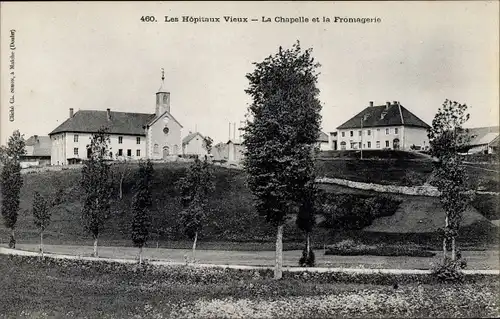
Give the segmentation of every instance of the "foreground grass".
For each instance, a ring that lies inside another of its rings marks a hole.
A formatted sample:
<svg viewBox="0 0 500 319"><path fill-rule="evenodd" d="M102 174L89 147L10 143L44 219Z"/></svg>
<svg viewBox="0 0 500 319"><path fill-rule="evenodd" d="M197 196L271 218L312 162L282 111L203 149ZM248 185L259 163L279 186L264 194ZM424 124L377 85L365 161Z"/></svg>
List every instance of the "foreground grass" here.
<svg viewBox="0 0 500 319"><path fill-rule="evenodd" d="M490 278L477 278L460 285L440 284L424 278L370 277L355 278L345 277L324 277L306 273L286 276L279 282L269 279L271 272L243 271L178 267L156 268L114 264L46 260L42 262L35 258L0 256L0 302L2 311L0 316L38 318L51 317L108 318L183 318L187 317L204 318L274 318L347 317L497 317L500 313L500 306L497 299L499 282ZM397 282L397 290L392 286Z"/></svg>

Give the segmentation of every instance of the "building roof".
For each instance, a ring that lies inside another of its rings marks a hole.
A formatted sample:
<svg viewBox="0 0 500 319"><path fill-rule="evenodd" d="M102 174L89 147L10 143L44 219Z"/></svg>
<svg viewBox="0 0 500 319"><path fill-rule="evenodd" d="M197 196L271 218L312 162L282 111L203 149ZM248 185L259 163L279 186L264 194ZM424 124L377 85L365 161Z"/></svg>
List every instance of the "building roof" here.
<svg viewBox="0 0 500 319"><path fill-rule="evenodd" d="M204 138L204 137L201 133L197 132L196 132L188 134L186 137L184 137L182 141L182 145L186 145L187 144L193 139L197 136L199 135L203 140Z"/></svg>
<svg viewBox="0 0 500 319"><path fill-rule="evenodd" d="M144 128L147 124L155 118L155 114L154 114L119 112L110 111L110 120L108 120L107 111L89 110L82 110L76 112L73 117L69 118L50 133L49 136L57 133L68 132L93 133L97 132L102 127L108 127L108 134L139 135L146 135Z"/></svg>
<svg viewBox="0 0 500 319"><path fill-rule="evenodd" d="M161 115L157 117L153 117L150 122L149 121L147 125L150 127L151 126L160 119L166 114L168 114L169 118L173 120L182 128L184 128L183 127L178 120L174 118L172 114L167 111L161 114Z"/></svg>
<svg viewBox="0 0 500 319"><path fill-rule="evenodd" d="M484 145L489 144L495 140L499 135L499 127L497 126L493 126L489 127L486 127L468 128L468 133L471 139L469 143L470 146L480 145Z"/></svg>
<svg viewBox="0 0 500 319"><path fill-rule="evenodd" d="M329 142L329 139L327 134L323 132L320 132L320 134L318 138L318 142Z"/></svg>
<svg viewBox="0 0 500 319"><path fill-rule="evenodd" d="M336 128L338 129L361 128L361 119L366 118L363 122L363 127L397 126L401 125L425 128L426 129L430 128L430 126L400 104L393 104L388 105L371 106L366 108L362 111L338 127Z"/></svg>
<svg viewBox="0 0 500 319"><path fill-rule="evenodd" d="M32 136L26 140L25 145L28 146L33 146L33 153L31 154L25 154L28 156L51 156L51 141L49 136L42 136L34 135Z"/></svg>
<svg viewBox="0 0 500 319"><path fill-rule="evenodd" d="M237 145L243 144L242 143L242 141L237 139L229 139L227 143L226 144L234 143L232 144Z"/></svg>

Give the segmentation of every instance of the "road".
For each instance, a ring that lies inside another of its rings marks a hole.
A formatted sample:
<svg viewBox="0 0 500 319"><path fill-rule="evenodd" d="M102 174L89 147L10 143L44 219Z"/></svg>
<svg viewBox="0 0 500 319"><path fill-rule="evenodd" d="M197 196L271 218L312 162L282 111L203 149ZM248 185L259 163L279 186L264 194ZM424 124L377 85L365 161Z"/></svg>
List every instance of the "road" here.
<svg viewBox="0 0 500 319"><path fill-rule="evenodd" d="M438 263L441 255L438 251L435 257L392 257L370 256L325 256L322 250L316 250L316 266L322 267L369 268L412 269L430 269L432 263ZM199 263L207 263L225 265L273 266L275 258L274 251L235 251L213 250L196 250L196 258ZM467 259L468 265L467 269L500 269L499 251L487 250L489 251L463 251L463 256ZM191 250L185 249L145 248L143 254L145 259L163 260L177 262L184 262L186 257L191 257ZM46 245L44 250L49 253L53 253L86 256L92 256L93 246L50 245ZM138 249L130 247L99 247L99 257L133 259L138 257ZM284 251L283 260L285 266L298 266L298 262L302 252L298 250ZM39 246L34 244L17 244L15 248L30 251L38 251Z"/></svg>

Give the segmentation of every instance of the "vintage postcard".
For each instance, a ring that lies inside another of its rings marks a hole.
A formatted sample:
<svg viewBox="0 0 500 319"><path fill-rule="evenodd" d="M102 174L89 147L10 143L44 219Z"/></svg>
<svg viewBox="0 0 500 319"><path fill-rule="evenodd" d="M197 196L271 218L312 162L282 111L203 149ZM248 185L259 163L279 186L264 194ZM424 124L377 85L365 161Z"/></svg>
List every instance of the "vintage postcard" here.
<svg viewBox="0 0 500 319"><path fill-rule="evenodd" d="M252 2L125 1L121 2L4 2L0 3L0 318L203 318L500 317L500 278L499 5L499 1L286 1Z"/></svg>

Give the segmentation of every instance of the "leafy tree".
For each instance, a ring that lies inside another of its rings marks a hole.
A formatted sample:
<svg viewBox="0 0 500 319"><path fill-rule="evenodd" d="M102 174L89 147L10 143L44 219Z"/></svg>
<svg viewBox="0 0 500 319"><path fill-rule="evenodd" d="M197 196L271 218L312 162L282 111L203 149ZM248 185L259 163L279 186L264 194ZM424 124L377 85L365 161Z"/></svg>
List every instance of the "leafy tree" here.
<svg viewBox="0 0 500 319"><path fill-rule="evenodd" d="M213 140L211 137L207 136L204 139L204 146L208 153L209 154L210 154L212 150Z"/></svg>
<svg viewBox="0 0 500 319"><path fill-rule="evenodd" d="M206 158L203 162L196 158L190 166L185 177L181 178L177 183L177 187L181 195L181 203L184 208L181 214L180 220L187 237L193 240L193 249L192 247L193 260L195 260L195 254L198 235L202 229L208 209L208 200L211 193L214 189L213 172Z"/></svg>
<svg viewBox="0 0 500 319"><path fill-rule="evenodd" d="M468 120L470 115L467 112L467 105L453 101L445 100L442 107L438 111L433 120L432 126L428 131L428 135L430 142L430 153L438 159L434 171L435 180L434 183L440 192L440 201L446 213L445 222L443 244L443 260L445 261L447 257L447 244L451 239L452 253L452 261L456 260L456 244L455 240L458 234L463 212L464 212L472 199L472 194L467 189L467 178L461 158L458 154L459 150L466 148L470 139L467 130L463 128L464 123Z"/></svg>
<svg viewBox="0 0 500 319"><path fill-rule="evenodd" d="M94 256L98 258L98 251L97 247L99 234L110 212L110 202L112 191L112 186L110 170L110 166L105 159L108 153L109 137L105 128L101 128L98 132L92 135L91 142L87 147L90 149L90 158L83 163L81 185L84 193L83 200L83 205L82 216L84 227L93 237L94 241Z"/></svg>
<svg viewBox="0 0 500 319"><path fill-rule="evenodd" d="M125 160L114 164L116 175L115 179L116 178L118 181L118 195L120 200L123 199L123 183L126 178L132 173L132 166Z"/></svg>
<svg viewBox="0 0 500 319"><path fill-rule="evenodd" d="M21 156L25 154L25 143L23 135L20 134L19 130L15 130L9 138L6 149L4 146L1 157L3 166L0 176L0 183L2 194L2 199L1 208L5 227L11 230L9 245L10 248L15 248L15 226L17 222L20 201L19 198L23 182L21 175L21 168L19 160Z"/></svg>
<svg viewBox="0 0 500 319"><path fill-rule="evenodd" d="M139 264L142 264L142 250L149 237L149 229L151 225L151 217L149 213L149 210L152 204L151 185L153 180L154 174L153 166L150 160L145 161L147 162L140 161L136 185L136 192L133 199L132 208L134 215L132 223L132 239L135 246L139 248Z"/></svg>
<svg viewBox="0 0 500 319"><path fill-rule="evenodd" d="M316 63L311 55L312 49L302 50L298 41L291 49L284 50L280 47L277 53L266 58L263 62L255 63L255 70L246 76L251 85L244 91L253 99L248 109L246 127L243 127L245 152L244 166L248 176L248 186L256 198L255 206L260 215L277 228L275 278L279 280L282 276L282 245L283 227L289 214L297 214L302 206L302 194L312 180L314 168L313 158L315 145L319 134L321 117L320 113L321 105L318 98L319 90L316 85L318 77L317 69L320 65Z"/></svg>
<svg viewBox="0 0 500 319"><path fill-rule="evenodd" d="M42 258L44 253L43 246L43 236L45 229L49 226L50 222L51 214L50 210L51 206L52 206L50 202L45 199L39 192L35 192L34 195L32 207L32 211L34 219L35 226L39 229L40 235L40 251Z"/></svg>

